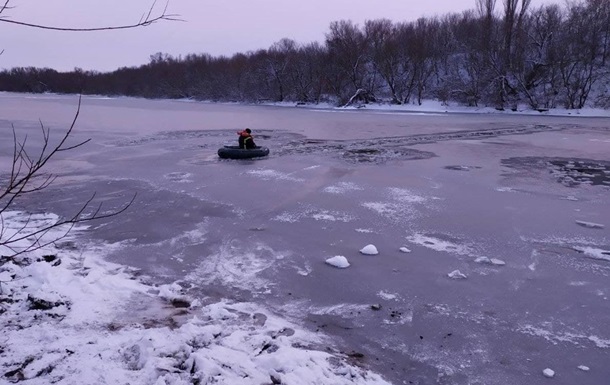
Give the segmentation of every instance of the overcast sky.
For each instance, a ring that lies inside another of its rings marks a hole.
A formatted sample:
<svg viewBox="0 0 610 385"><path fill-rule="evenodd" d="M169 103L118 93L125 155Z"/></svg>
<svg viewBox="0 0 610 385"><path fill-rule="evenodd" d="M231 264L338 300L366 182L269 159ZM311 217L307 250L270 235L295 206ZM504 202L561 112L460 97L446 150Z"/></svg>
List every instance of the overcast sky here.
<svg viewBox="0 0 610 385"><path fill-rule="evenodd" d="M191 53L209 53L213 55L225 55L268 47L274 42L286 37L301 43L323 40L331 21L349 19L359 24L368 19L387 18L396 21L414 20L422 16L434 16L473 8L476 0L181 0L169 0L168 12L180 15L184 22L160 22L145 28L105 32L66 32L48 31L0 23L0 50L5 49L0 58L0 69L21 66L50 67L60 70L71 70L78 67L88 70L108 71L124 66L134 66L147 63L151 54L162 52L176 56ZM14 20L55 26L74 27L93 27L135 23L150 7L152 0L11 0L9 4L15 8L3 11L2 16ZM532 0L535 7L548 2L563 4L563 0ZM162 11L164 0L158 0L157 13Z"/></svg>

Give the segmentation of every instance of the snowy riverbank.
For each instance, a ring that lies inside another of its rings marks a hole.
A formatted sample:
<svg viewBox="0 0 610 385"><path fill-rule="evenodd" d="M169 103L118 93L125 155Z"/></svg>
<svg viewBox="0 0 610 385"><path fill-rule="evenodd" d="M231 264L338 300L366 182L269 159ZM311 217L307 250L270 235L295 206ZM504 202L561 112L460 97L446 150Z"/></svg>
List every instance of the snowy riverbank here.
<svg viewBox="0 0 610 385"><path fill-rule="evenodd" d="M34 384L179 384L205 383L236 384L386 384L383 378L357 365L358 355L341 354L330 347L324 336L308 332L298 326L276 316L253 304L188 298L179 284L156 286L148 284L133 269L104 261L103 256L121 245L82 245L77 235L87 230L81 227L56 244L12 258L0 258L0 325L3 337L0 343L0 365L4 381ZM3 216L5 236L24 225L29 215L19 212L4 212ZM55 215L36 215L26 224L31 230L56 220ZM51 239L62 234L62 228L46 235ZM5 248L0 254L9 254Z"/></svg>
<svg viewBox="0 0 610 385"><path fill-rule="evenodd" d="M415 104L411 104L397 105L385 103L376 103L356 105L344 107L338 107L329 103L309 104L299 104L292 102L270 103L261 103L265 105L320 109L336 111L344 111L363 110L384 112L391 113L411 113L434 114L456 113L465 114L492 114L515 115L552 116L579 117L610 117L610 110L606 109L588 107L581 109L575 109L571 110L563 108L558 108L535 110L526 105L521 105L515 110L508 109L504 110L499 110L492 107L470 107L451 103L445 104L436 100L424 100L421 105Z"/></svg>

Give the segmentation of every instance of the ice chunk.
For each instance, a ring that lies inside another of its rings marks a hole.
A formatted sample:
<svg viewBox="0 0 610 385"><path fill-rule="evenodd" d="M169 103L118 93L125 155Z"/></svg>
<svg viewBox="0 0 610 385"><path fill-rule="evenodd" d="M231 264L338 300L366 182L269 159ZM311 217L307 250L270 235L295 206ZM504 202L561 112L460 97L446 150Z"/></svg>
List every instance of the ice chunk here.
<svg viewBox="0 0 610 385"><path fill-rule="evenodd" d="M578 220L576 220L576 223L584 227L591 228L602 229L606 227L602 224Z"/></svg>
<svg viewBox="0 0 610 385"><path fill-rule="evenodd" d="M377 249L374 245L370 244L360 250L360 253L367 255L376 255L378 254L378 250Z"/></svg>
<svg viewBox="0 0 610 385"><path fill-rule="evenodd" d="M573 247L573 249L584 254L585 256L589 258L607 261L610 261L610 250L606 250L590 247Z"/></svg>
<svg viewBox="0 0 610 385"><path fill-rule="evenodd" d="M582 370L583 371L589 371L590 369L590 368L584 365L580 365L579 367L578 365L578 369Z"/></svg>
<svg viewBox="0 0 610 385"><path fill-rule="evenodd" d="M493 264L491 265L502 266L506 264L503 260L502 260L494 258L490 258L482 256L483 257L477 257L475 260L476 263Z"/></svg>
<svg viewBox="0 0 610 385"><path fill-rule="evenodd" d="M448 278L449 277L453 279L466 279L467 277L466 275L462 273L458 270L455 270L448 274Z"/></svg>
<svg viewBox="0 0 610 385"><path fill-rule="evenodd" d="M543 370L543 375L548 378L553 378L555 376L555 372L551 369L547 368Z"/></svg>
<svg viewBox="0 0 610 385"><path fill-rule="evenodd" d="M412 251L406 247L403 246L402 248L401 246L399 250L404 253L409 253Z"/></svg>
<svg viewBox="0 0 610 385"><path fill-rule="evenodd" d="M346 268L350 266L350 265L347 259L343 256L336 256L331 258L330 258L325 261L326 263L336 267L339 268Z"/></svg>

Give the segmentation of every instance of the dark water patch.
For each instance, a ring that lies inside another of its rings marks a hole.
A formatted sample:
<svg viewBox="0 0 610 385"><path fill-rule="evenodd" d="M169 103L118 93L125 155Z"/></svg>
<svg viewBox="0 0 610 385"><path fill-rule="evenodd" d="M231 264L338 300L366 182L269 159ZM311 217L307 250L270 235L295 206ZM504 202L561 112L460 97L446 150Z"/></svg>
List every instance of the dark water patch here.
<svg viewBox="0 0 610 385"><path fill-rule="evenodd" d="M545 125L531 125L523 126L447 132L443 133L408 135L409 136L378 138L353 140L349 141L308 139L304 138L278 143L278 148L271 150L276 156L303 154L313 154L317 155L324 154L337 155L349 162L362 163L384 163L391 160L403 160L426 159L436 156L434 153L407 148L412 145L433 143L441 141L462 140L477 140L508 135L528 134L540 132L560 130L564 127L553 127Z"/></svg>
<svg viewBox="0 0 610 385"><path fill-rule="evenodd" d="M433 152L422 151L406 148L357 148L355 149L348 149L343 152L342 156L344 160L354 163L373 163L378 164L393 160L410 160L427 159L435 156Z"/></svg>
<svg viewBox="0 0 610 385"><path fill-rule="evenodd" d="M594 185L610 186L610 161L573 158L524 157L516 157L501 160L501 165L520 171L547 170L556 181L568 187L576 187L582 184Z"/></svg>
<svg viewBox="0 0 610 385"><path fill-rule="evenodd" d="M562 184L572 187L584 183L594 185L610 185L610 162L604 161L576 160L562 160L552 160L548 162L551 168L551 172L558 180Z"/></svg>

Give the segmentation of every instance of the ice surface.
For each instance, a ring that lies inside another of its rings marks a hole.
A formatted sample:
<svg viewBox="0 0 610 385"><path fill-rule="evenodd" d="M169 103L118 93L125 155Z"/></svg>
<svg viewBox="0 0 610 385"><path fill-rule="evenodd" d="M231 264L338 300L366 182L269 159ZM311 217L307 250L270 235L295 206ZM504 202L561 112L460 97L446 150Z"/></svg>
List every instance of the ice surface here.
<svg viewBox="0 0 610 385"><path fill-rule="evenodd" d="M325 260L326 263L330 265L334 266L338 268L346 268L350 266L350 265L346 257L342 256L335 256L333 257Z"/></svg>
<svg viewBox="0 0 610 385"><path fill-rule="evenodd" d="M102 200L138 190L137 204L124 215L98 223L86 237L105 246L98 254L140 268L157 293L132 294L126 302L116 299L121 287L98 273L88 251L82 262L60 255L61 260L97 283L108 287L110 310L99 329L86 324L83 330L94 330L87 343L73 343L84 352L73 353L76 362L86 353L101 366L85 376L101 384L156 383L145 376L157 369L166 384L194 383L194 378L181 378L190 369L219 374L218 383L272 383L271 373L283 383L308 383L309 375L287 382L294 365L279 365L258 376L260 359L280 360L286 339L296 347L300 342L284 333L303 331L298 327L272 329L261 314L283 314L316 331L318 339L328 334L340 340L344 352L359 352L348 360L385 374L395 383L444 383L457 385L497 383L541 385L550 382L539 373L548 366L567 363L555 379L567 383L602 383L608 378L607 285L610 269L606 260L591 261L572 247L607 250L610 242L607 232L574 226L576 218L601 223L610 216L606 187L559 184L547 165L559 155L608 161L606 120L501 114L486 115L375 113L366 110L322 113L312 110L132 99L104 101L86 99L75 133L75 141L92 137L92 144L65 154L55 168L69 173L31 202L63 214L94 190ZM0 94L0 146L6 155L12 151L11 122L31 140L39 128L38 117L55 128L69 126L77 97L59 96L34 102L15 95ZM215 150L226 141L235 139L234 128L246 123L256 124L263 142L272 148L271 156L261 161L219 162ZM372 264L364 260L341 272L317 264L326 258L351 252L371 241L388 255ZM28 377L55 365L52 372L27 383L51 383L68 370L61 367L67 341L54 342L56 351L27 370ZM55 338L51 332L15 347L3 327L5 355L17 357L2 373L21 367L27 357L38 357L38 341ZM477 256L504 258L513 268L500 271L491 265L470 266L477 279L457 283L444 276L453 269L465 270ZM46 311L53 326L65 332L77 316L65 304ZM225 295L234 300L253 300L272 310L238 308L231 300L213 309L207 306ZM376 156L365 156L357 163L341 154L361 150L376 154L398 154L385 163L367 162ZM307 349L332 353L329 361L343 363L330 341L299 345ZM92 311L57 289L46 291L86 316ZM412 148L425 149L429 156L412 162L405 154ZM172 298L180 305L186 290L200 299L175 310ZM484 166L470 172L446 170L447 165ZM401 258L400 247L416 248L419 258ZM506 167L502 160L519 156L520 169ZM205 233L184 236L204 220ZM594 368L587 374L575 368L580 362ZM383 309L373 313L369 305L381 300ZM316 383L342 383L331 375ZM159 284L178 281L185 290ZM117 267L115 275L129 275L129 269ZM7 156L0 160L0 169L11 162ZM498 193L498 185L517 193ZM325 362L314 359L309 365L321 367ZM209 201L221 204L223 209L210 208ZM346 215L353 219L348 223L336 220ZM1 280L12 279L7 269ZM421 234L410 242L404 236ZM188 322L195 315L201 323ZM248 378L237 378L237 370Z"/></svg>

